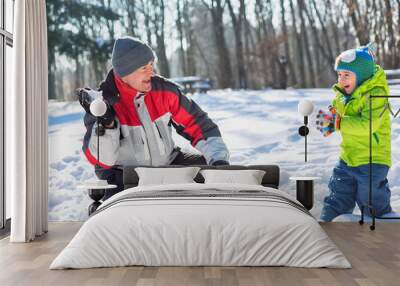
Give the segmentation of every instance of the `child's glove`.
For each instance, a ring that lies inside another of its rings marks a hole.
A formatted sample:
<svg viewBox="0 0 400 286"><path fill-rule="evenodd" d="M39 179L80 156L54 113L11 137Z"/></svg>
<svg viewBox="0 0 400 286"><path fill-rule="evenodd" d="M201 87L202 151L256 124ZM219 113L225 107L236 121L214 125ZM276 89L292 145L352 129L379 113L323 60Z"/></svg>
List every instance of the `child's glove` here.
<svg viewBox="0 0 400 286"><path fill-rule="evenodd" d="M330 106L329 108L329 112L328 113L323 111L324 110L319 110L319 111L316 117L316 122L317 128L325 137L340 129L340 123L341 117L336 113L336 109L335 108Z"/></svg>

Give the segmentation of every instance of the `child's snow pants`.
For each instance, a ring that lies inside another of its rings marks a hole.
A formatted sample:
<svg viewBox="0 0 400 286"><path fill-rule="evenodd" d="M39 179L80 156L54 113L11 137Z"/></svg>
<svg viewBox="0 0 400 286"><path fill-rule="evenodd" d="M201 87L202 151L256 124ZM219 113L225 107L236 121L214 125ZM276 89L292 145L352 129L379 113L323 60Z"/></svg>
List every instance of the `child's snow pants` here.
<svg viewBox="0 0 400 286"><path fill-rule="evenodd" d="M328 185L330 192L328 196L324 198L324 205L321 214L321 220L326 221L331 221L336 217L342 214L352 213L356 202L360 209L364 205L368 205L369 187L369 164L354 167L350 167L341 159L334 169ZM389 170L388 166L381 164L372 164L372 204L376 211L375 215L380 216L391 211L390 199L391 193L388 183L387 176ZM369 209L364 206L364 214L371 215Z"/></svg>

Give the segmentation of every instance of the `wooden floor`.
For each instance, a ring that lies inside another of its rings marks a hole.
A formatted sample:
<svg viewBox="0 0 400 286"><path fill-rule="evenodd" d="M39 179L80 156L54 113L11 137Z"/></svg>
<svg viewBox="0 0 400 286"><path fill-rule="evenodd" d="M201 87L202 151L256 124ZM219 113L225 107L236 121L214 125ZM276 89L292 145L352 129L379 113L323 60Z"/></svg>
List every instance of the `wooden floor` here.
<svg viewBox="0 0 400 286"><path fill-rule="evenodd" d="M8 238L0 241L0 286L35 285L66 285L70 286L81 285L138 285L142 286L159 285L175 286L182 285L225 285L229 286L240 285L252 286L271 285L374 285L388 286L393 285L400 285L400 224L394 223L379 223L375 232L369 230L368 225L361 226L356 223L334 223L324 224L323 227L349 260L354 268L348 270L336 269L312 269L281 267L132 267L89 269L83 270L48 270L49 264L75 234L81 225L80 223L50 223L49 233L43 237L29 244L10 244Z"/></svg>

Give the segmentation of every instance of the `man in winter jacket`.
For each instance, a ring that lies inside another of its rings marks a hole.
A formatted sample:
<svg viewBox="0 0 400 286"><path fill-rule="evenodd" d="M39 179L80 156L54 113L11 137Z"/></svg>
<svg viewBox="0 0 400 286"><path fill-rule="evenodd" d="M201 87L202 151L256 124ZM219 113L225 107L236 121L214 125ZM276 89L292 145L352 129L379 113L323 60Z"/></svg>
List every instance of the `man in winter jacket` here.
<svg viewBox="0 0 400 286"><path fill-rule="evenodd" d="M146 44L137 39L130 37L121 37L115 42L112 54L112 68L100 86L102 97L107 106L107 113L99 119L101 125L98 131L95 124L96 119L90 112L90 90L82 89L77 92L81 104L86 110L84 120L87 131L84 138L83 151L87 158L95 167L95 172L98 177L118 186L115 190L108 190L104 198L108 198L114 194L123 190L122 175L122 166L127 165L157 166L164 165L229 165L229 152L221 137L218 127L195 102L183 95L176 84L154 73L153 65L155 58L153 50ZM184 153L174 143L172 136L172 125L180 135L189 140L202 155ZM100 138L100 158L97 162L97 133Z"/></svg>

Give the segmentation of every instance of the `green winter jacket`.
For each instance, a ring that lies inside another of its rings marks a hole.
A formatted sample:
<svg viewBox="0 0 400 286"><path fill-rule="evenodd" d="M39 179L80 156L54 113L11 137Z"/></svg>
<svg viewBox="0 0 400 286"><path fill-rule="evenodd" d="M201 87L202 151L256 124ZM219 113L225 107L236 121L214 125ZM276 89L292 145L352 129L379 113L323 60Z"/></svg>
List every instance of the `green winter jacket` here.
<svg viewBox="0 0 400 286"><path fill-rule="evenodd" d="M369 95L380 96L385 95L389 95L389 90L384 71L380 66L376 65L376 70L374 76L363 83L353 91L349 98L345 97L344 93L336 83L333 87L336 96L332 103L341 117L340 132L342 137L340 158L346 162L349 166L358 166L370 163L369 162ZM391 166L391 120L390 109L388 98L372 98L372 162Z"/></svg>

